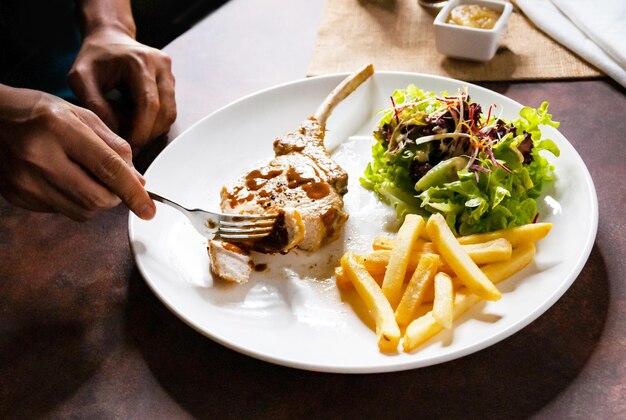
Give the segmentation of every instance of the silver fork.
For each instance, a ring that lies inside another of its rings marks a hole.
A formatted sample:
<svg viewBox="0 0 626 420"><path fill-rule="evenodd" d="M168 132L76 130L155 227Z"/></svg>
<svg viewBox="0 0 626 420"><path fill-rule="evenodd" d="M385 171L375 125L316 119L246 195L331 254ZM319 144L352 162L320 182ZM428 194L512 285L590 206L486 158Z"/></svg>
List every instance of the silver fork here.
<svg viewBox="0 0 626 420"><path fill-rule="evenodd" d="M259 239L267 236L271 233L276 220L276 215L270 215L265 216L257 215L237 215L211 212L199 209L188 209L173 201L152 192L148 191L149 196L154 200L168 205L180 211L187 217L198 232L208 239L225 239L231 241L242 241Z"/></svg>

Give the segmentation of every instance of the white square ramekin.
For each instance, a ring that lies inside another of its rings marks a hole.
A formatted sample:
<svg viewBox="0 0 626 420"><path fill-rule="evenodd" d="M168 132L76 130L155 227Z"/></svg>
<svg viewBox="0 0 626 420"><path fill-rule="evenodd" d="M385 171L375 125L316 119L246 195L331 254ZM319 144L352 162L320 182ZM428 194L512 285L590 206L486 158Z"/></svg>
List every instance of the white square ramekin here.
<svg viewBox="0 0 626 420"><path fill-rule="evenodd" d="M438 51L446 56L477 61L488 61L492 59L506 30L508 19L512 11L512 4L506 1L490 0L451 0L438 14L433 23L435 32L436 46ZM489 7L502 14L492 29L482 29L462 26L446 22L451 11L457 5L471 4Z"/></svg>

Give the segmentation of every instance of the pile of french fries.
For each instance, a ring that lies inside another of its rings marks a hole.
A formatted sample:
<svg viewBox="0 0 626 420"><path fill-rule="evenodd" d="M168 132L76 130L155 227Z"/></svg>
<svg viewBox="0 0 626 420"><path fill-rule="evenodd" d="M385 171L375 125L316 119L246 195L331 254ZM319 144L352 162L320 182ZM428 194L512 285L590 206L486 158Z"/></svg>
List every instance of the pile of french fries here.
<svg viewBox="0 0 626 420"><path fill-rule="evenodd" d="M535 223L488 233L455 237L441 213L430 216L427 223L419 215L407 215L395 238L377 237L373 243L373 251L365 255L359 255L349 252L344 255L335 271L337 286L342 289L354 288L368 308L375 321L379 349L384 352L397 352L400 341L405 352L412 352L423 343L444 329L452 329L453 321L482 299L494 301L500 299L501 294L495 285L519 271L531 262L535 253L535 243L545 237L553 226L549 223Z"/></svg>

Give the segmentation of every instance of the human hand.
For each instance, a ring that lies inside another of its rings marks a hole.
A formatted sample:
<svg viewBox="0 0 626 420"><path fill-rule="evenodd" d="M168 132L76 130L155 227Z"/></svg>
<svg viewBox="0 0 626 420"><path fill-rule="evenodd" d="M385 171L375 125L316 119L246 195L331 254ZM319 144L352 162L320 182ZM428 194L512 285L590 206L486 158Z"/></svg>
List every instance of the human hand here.
<svg viewBox="0 0 626 420"><path fill-rule="evenodd" d="M35 211L62 213L75 220L82 221L89 219L98 211L114 207L122 201L136 214L143 219L151 219L157 209L143 187L144 179L133 167L131 146L114 133L91 111L71 104L57 97L36 90L10 88L0 85L0 192L10 203Z"/></svg>
<svg viewBox="0 0 626 420"><path fill-rule="evenodd" d="M141 147L150 140L167 132L176 118L176 107L174 89L174 78L171 71L171 61L169 56L159 50L141 44L127 33L111 28L102 28L86 35L79 53L69 74L69 84L79 100L97 115L114 131L118 131L121 120L105 97L113 88L127 87L134 103L134 110L128 140L133 147Z"/></svg>

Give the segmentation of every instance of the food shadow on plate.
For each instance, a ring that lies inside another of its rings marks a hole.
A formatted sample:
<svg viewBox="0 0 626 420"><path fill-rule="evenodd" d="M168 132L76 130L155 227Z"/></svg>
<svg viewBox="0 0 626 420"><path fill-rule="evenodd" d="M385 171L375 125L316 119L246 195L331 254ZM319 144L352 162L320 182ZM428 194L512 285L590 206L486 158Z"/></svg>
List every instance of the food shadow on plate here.
<svg viewBox="0 0 626 420"><path fill-rule="evenodd" d="M467 311L460 317L453 321L453 327L450 329L444 329L440 332L423 343L408 354L414 354L424 350L424 349L438 344L443 348L451 346L454 341L456 332L454 330L463 324L473 320L477 322L493 324L503 318L502 316L495 313L485 312L487 301L481 301ZM428 309L423 307L420 314L418 311L416 318L426 313Z"/></svg>
<svg viewBox="0 0 626 420"><path fill-rule="evenodd" d="M363 300L358 294L355 290L340 290L340 294L342 302L348 304L353 312L359 319L368 328L374 332L375 332L376 328L375 321L368 308Z"/></svg>
<svg viewBox="0 0 626 420"><path fill-rule="evenodd" d="M417 348L415 351L422 349L435 344L439 342L444 348L453 344L455 333L455 328L465 323L473 321L492 324L498 322L503 316L486 311L487 303L486 301L481 301L467 311L459 318L453 321L453 327L450 329L445 329L437 335L433 337Z"/></svg>
<svg viewBox="0 0 626 420"><path fill-rule="evenodd" d="M253 270L250 280L243 284L229 282L214 276L212 284L207 287L196 287L196 291L202 298L212 305L226 309L241 310L249 310L251 314L255 316L266 311L269 317L271 310L284 309L289 313L293 313L293 308L313 298L314 293L322 297L334 273L334 269L345 248L345 237L343 233L336 241L325 245L319 250L313 253L298 250L292 251L285 255L252 253L252 257L255 267L259 267L258 271Z"/></svg>
<svg viewBox="0 0 626 420"><path fill-rule="evenodd" d="M503 295L515 292L518 287L526 282L529 282L531 277L535 274L540 274L543 270L539 268L534 260L520 271L502 281L498 283L496 287Z"/></svg>

